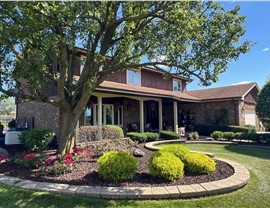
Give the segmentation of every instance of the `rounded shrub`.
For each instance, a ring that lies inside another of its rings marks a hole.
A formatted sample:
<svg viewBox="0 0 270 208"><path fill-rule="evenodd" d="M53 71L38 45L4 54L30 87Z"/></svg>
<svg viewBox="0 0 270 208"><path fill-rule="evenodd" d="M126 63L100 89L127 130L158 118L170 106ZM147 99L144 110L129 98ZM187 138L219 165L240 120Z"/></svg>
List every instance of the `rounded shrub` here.
<svg viewBox="0 0 270 208"><path fill-rule="evenodd" d="M185 169L190 172L197 173L209 173L215 171L216 167L216 163L213 159L206 155L201 153L189 153L188 155L187 153L183 161L185 165Z"/></svg>
<svg viewBox="0 0 270 208"><path fill-rule="evenodd" d="M166 179L172 181L179 179L184 175L184 163L177 157L173 154L168 152L158 151L151 156L149 163L149 170L151 175L155 177L165 178Z"/></svg>
<svg viewBox="0 0 270 208"><path fill-rule="evenodd" d="M233 132L224 132L223 134L223 138L225 138L230 141L234 139L235 139L235 133Z"/></svg>
<svg viewBox="0 0 270 208"><path fill-rule="evenodd" d="M185 155L189 153L190 151L186 146L177 144L170 144L172 145L167 145L163 147L162 147L160 151L164 152L168 152L173 154L182 160L184 159Z"/></svg>
<svg viewBox="0 0 270 208"><path fill-rule="evenodd" d="M138 162L136 158L128 153L124 152L106 152L108 153L104 153L97 161L98 165L98 171L100 176L105 179L117 181L119 180L132 179L134 176L137 168L137 164Z"/></svg>
<svg viewBox="0 0 270 208"><path fill-rule="evenodd" d="M159 137L165 140L172 140L179 139L179 135L175 132L169 131L160 131Z"/></svg>
<svg viewBox="0 0 270 208"><path fill-rule="evenodd" d="M146 141L147 137L147 135L143 133L134 132L131 132L127 133L127 136L131 138L130 139L134 141L139 141L137 142L142 143Z"/></svg>
<svg viewBox="0 0 270 208"><path fill-rule="evenodd" d="M47 149L49 144L53 139L55 135L55 134L51 129L45 128L36 128L34 129L30 129L26 131L22 132L22 133L19 137L20 143L22 144L33 151L42 151Z"/></svg>
<svg viewBox="0 0 270 208"><path fill-rule="evenodd" d="M124 138L124 134L123 130L120 126L114 125L105 125L104 128L104 130L108 129L112 129L117 131L118 132L118 136L117 134L118 138Z"/></svg>
<svg viewBox="0 0 270 208"><path fill-rule="evenodd" d="M216 140L220 138L223 138L223 132L221 131L215 131L213 132L212 132L210 136L214 139Z"/></svg>

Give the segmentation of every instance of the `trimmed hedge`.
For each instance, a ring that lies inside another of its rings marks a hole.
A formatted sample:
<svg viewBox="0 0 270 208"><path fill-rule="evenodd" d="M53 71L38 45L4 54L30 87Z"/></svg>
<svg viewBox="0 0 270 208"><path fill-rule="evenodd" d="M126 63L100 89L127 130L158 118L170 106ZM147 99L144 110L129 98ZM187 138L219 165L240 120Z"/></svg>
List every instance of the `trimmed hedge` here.
<svg viewBox="0 0 270 208"><path fill-rule="evenodd" d="M76 141L77 143L84 142L98 141L102 139L102 128L97 126L83 126L78 129L78 131Z"/></svg>
<svg viewBox="0 0 270 208"><path fill-rule="evenodd" d="M124 152L107 152L100 157L97 162L98 164L98 169L99 175L105 179L113 180L116 181L128 179L132 179L134 176L136 172L138 162L136 158L128 153Z"/></svg>
<svg viewBox="0 0 270 208"><path fill-rule="evenodd" d="M173 154L182 160L183 160L187 153L188 154L190 151L186 146L177 144L170 144L172 145L167 145L161 148L160 151L165 152L163 151L168 152L169 152Z"/></svg>
<svg viewBox="0 0 270 208"><path fill-rule="evenodd" d="M249 140L259 143L264 143L269 144L270 142L270 133L259 133L261 134L255 133L243 133L239 139L242 140Z"/></svg>
<svg viewBox="0 0 270 208"><path fill-rule="evenodd" d="M197 173L202 173L200 174L209 173L215 171L216 167L216 163L213 159L206 155L201 153L190 153L186 155L183 161L185 165L185 169L190 172Z"/></svg>
<svg viewBox="0 0 270 208"><path fill-rule="evenodd" d="M194 130L198 132L201 135L209 136L212 132L216 131L229 132L243 132L247 133L256 132L254 128L253 127L235 126L230 126L212 125L195 125L194 128Z"/></svg>
<svg viewBox="0 0 270 208"><path fill-rule="evenodd" d="M124 134L123 130L120 126L114 125L106 125L105 127L104 125L102 132L103 130L103 139L119 139L124 138Z"/></svg>
<svg viewBox="0 0 270 208"><path fill-rule="evenodd" d="M124 134L122 128L118 126L114 125L107 125L102 128L97 126L83 126L79 128L77 133L77 137L76 139L78 143L82 142L86 142L99 141L103 139L108 139L112 140L117 139L124 138Z"/></svg>
<svg viewBox="0 0 270 208"><path fill-rule="evenodd" d="M179 139L179 135L175 132L169 131L160 131L159 137L165 140L172 140Z"/></svg>
<svg viewBox="0 0 270 208"><path fill-rule="evenodd" d="M134 141L139 141L137 142L141 143L145 142L147 138L146 134L142 133L134 132L131 132L127 133L127 136L131 138L130 139Z"/></svg>
<svg viewBox="0 0 270 208"><path fill-rule="evenodd" d="M231 140L235 139L235 133L233 132L223 132L223 138L228 139L226 140L233 141Z"/></svg>
<svg viewBox="0 0 270 208"><path fill-rule="evenodd" d="M182 161L177 157L174 154L167 152L158 151L153 154L152 155L149 162L149 170L151 175L155 177L165 178L166 179L172 181L176 180L180 178L184 175L184 165Z"/></svg>
<svg viewBox="0 0 270 208"><path fill-rule="evenodd" d="M146 142L157 141L159 138L159 134L158 133L148 132L143 133L147 136Z"/></svg>
<svg viewBox="0 0 270 208"><path fill-rule="evenodd" d="M220 138L223 138L223 132L221 131L215 131L211 133L210 136L214 139L216 140Z"/></svg>

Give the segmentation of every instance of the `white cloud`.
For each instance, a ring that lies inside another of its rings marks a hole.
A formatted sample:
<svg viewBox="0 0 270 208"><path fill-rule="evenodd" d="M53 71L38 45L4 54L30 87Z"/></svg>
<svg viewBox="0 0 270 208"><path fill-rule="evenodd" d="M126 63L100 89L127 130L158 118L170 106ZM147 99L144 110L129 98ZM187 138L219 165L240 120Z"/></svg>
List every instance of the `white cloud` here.
<svg viewBox="0 0 270 208"><path fill-rule="evenodd" d="M234 85L238 85L251 83L248 81L242 81L237 83L231 84Z"/></svg>
<svg viewBox="0 0 270 208"><path fill-rule="evenodd" d="M267 47L265 48L261 51L265 52L269 50L269 48Z"/></svg>

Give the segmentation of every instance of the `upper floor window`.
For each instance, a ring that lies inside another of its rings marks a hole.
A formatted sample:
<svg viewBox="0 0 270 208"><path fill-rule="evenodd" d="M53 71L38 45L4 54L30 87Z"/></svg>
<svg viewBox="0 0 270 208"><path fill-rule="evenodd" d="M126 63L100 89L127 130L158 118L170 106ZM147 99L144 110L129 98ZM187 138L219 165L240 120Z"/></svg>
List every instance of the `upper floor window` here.
<svg viewBox="0 0 270 208"><path fill-rule="evenodd" d="M86 57L85 56L81 56L81 60L80 69L80 74L81 74L83 70L86 63Z"/></svg>
<svg viewBox="0 0 270 208"><path fill-rule="evenodd" d="M140 71L128 70L127 71L127 83L130 84L137 85L141 85L141 73Z"/></svg>
<svg viewBox="0 0 270 208"><path fill-rule="evenodd" d="M173 91L181 92L182 90L181 81L179 80L173 79Z"/></svg>

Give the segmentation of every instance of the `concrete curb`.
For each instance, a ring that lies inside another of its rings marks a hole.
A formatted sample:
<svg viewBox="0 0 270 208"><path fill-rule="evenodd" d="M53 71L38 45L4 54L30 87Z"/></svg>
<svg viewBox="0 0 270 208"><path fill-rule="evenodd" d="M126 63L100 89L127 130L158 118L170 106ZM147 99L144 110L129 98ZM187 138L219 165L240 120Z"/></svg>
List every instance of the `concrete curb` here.
<svg viewBox="0 0 270 208"><path fill-rule="evenodd" d="M185 185L174 186L154 187L104 187L82 186L70 185L66 184L62 184L43 182L36 182L29 180L24 180L19 178L3 175L5 174L0 174L0 182L7 185L16 186L21 188L39 191L44 191L72 195L77 195L81 196L101 198L112 199L157 199L180 198L186 198L206 196L226 193L231 192L245 186L248 182L250 175L247 169L243 166L235 162L223 159L217 159L227 163L233 167L235 172L232 176L222 180L197 184Z"/></svg>
<svg viewBox="0 0 270 208"><path fill-rule="evenodd" d="M184 142L187 140L179 139L177 140L167 140L159 141L149 142L144 145L144 147L151 150L156 151L161 149L162 148L157 146L157 145L166 144L179 144L192 143L194 142ZM195 151L191 151L191 152L198 153L202 153L207 155L213 158L215 155L214 153L204 152ZM205 143L204 141L203 143ZM199 144L199 141L198 142Z"/></svg>

